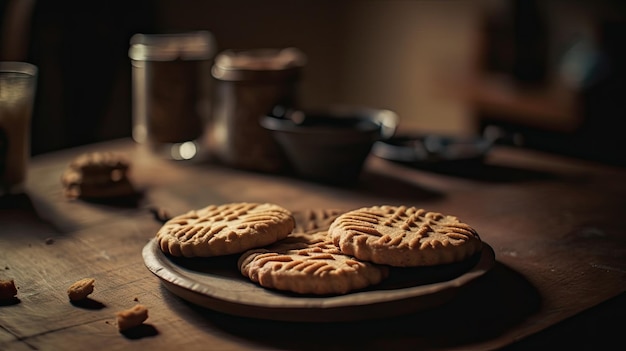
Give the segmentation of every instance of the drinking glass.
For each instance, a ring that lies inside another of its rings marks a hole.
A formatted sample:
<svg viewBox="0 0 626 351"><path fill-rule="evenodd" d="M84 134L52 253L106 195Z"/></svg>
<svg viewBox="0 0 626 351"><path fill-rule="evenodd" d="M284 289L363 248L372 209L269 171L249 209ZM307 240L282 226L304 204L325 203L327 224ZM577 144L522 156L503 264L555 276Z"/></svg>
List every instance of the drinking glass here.
<svg viewBox="0 0 626 351"><path fill-rule="evenodd" d="M0 195L21 192L27 176L28 163L30 158L31 136L30 130L38 70L37 66L24 62L17 62L5 61L0 63Z"/></svg>

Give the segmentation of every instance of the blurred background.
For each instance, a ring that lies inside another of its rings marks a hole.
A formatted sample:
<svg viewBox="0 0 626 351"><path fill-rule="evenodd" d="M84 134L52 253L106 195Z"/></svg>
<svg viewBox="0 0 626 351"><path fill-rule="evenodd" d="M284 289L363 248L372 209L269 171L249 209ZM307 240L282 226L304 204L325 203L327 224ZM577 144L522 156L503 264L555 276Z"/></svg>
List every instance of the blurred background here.
<svg viewBox="0 0 626 351"><path fill-rule="evenodd" d="M236 49L298 47L309 57L299 88L300 103L306 107L318 107L336 103L357 104L394 110L401 118L400 131L452 134L476 134L494 126L514 139L518 145L614 164L625 165L623 127L626 116L626 54L626 11L622 2L610 0L467 0L463 1L337 0L200 0L70 1L0 0L0 60L28 61L39 66L40 76L32 128L32 154L36 154L131 135L131 66L128 54L130 36L136 33L167 33L184 31L209 30L214 36L219 50Z"/></svg>

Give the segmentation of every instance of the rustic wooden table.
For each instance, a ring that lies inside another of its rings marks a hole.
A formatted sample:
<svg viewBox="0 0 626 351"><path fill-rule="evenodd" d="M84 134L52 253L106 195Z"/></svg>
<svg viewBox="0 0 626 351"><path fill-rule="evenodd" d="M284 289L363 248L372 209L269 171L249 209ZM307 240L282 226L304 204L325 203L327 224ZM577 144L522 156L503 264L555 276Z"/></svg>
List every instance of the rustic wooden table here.
<svg viewBox="0 0 626 351"><path fill-rule="evenodd" d="M0 279L13 279L18 287L18 300L0 306L0 350L171 350L247 350L270 349L301 350L391 349L396 350L438 349L523 349L533 346L571 346L600 348L617 339L625 326L626 253L626 169L613 168L517 149L494 147L484 164L443 171L421 170L371 157L358 184L349 188L329 186L289 177L236 170L206 162L177 162L160 159L129 140L124 139L36 156L32 161L25 194L0 198ZM494 249L497 261L493 269L464 288L453 299L439 306L406 315L377 320L319 323L274 321L236 316L196 305L165 289L161 281L145 267L141 251L161 225L149 210L156 206L173 215L212 204L242 201L276 203L295 211L317 208L352 208L381 204L405 204L454 215L476 227L483 240ZM132 162L131 176L134 183L145 195L135 204L108 204L64 199L59 177L72 158L85 151L123 151ZM142 303L150 309L146 324L132 333L121 334L115 326L115 312ZM71 283L86 276L95 278L95 289L88 304L74 305L68 301L66 290Z"/></svg>

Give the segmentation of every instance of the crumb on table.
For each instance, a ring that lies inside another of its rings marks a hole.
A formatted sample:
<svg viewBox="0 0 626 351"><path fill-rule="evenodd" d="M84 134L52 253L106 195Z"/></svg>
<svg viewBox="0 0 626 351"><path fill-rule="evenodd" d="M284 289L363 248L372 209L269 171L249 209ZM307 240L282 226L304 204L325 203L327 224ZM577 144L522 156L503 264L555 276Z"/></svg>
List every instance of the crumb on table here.
<svg viewBox="0 0 626 351"><path fill-rule="evenodd" d="M142 304L138 304L133 307L126 310L120 311L116 313L118 330L122 331L141 325L148 317L148 311L146 307Z"/></svg>
<svg viewBox="0 0 626 351"><path fill-rule="evenodd" d="M77 281L70 286L67 291L69 299L72 301L78 301L84 299L93 292L95 279L91 278L84 278L78 281Z"/></svg>

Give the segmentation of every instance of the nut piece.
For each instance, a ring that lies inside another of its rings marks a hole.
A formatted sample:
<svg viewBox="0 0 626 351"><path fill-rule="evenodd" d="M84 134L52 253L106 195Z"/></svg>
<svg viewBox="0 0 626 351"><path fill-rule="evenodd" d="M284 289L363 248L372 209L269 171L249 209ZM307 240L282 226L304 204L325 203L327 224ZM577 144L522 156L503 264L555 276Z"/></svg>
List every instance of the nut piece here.
<svg viewBox="0 0 626 351"><path fill-rule="evenodd" d="M92 293L94 289L94 283L96 281L92 278L84 278L74 283L68 288L67 292L70 300L73 301L77 301L85 299L88 295Z"/></svg>
<svg viewBox="0 0 626 351"><path fill-rule="evenodd" d="M9 280L4 280L0 279L0 300L9 300L14 298L17 294L17 290L13 279Z"/></svg>
<svg viewBox="0 0 626 351"><path fill-rule="evenodd" d="M120 311L116 313L118 330L123 331L141 325L148 317L148 311L146 307L142 304L138 304L133 307L126 310Z"/></svg>

